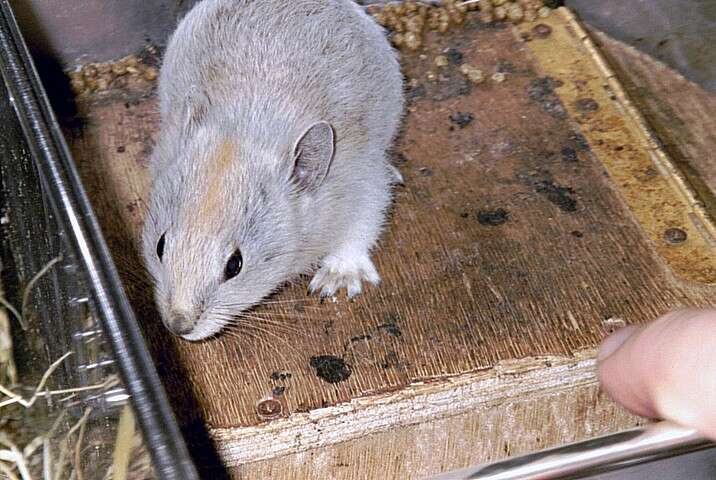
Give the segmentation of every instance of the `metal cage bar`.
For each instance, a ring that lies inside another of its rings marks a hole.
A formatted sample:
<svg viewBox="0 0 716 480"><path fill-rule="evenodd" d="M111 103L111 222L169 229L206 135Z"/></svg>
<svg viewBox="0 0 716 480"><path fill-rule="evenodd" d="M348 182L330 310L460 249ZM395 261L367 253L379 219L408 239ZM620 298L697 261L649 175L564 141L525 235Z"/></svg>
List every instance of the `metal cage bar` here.
<svg viewBox="0 0 716 480"><path fill-rule="evenodd" d="M53 218L58 224L76 260L88 291L93 308L113 353L115 362L131 400L157 475L162 479L199 479L135 318L122 287L114 265L48 100L17 24L8 0L0 0L0 67L6 89L41 181Z"/></svg>

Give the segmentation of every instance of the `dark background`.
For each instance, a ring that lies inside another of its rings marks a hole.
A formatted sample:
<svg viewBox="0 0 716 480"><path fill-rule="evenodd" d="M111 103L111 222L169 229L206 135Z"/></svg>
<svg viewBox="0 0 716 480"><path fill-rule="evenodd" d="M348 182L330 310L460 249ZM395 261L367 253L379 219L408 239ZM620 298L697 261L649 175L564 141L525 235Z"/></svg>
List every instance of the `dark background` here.
<svg viewBox="0 0 716 480"><path fill-rule="evenodd" d="M11 0L25 35L39 59L59 62L65 69L81 63L112 60L138 51L148 43L162 45L180 17L199 0L65 0L61 1L33 0ZM716 49L710 47L716 44L716 0L567 0L567 5L574 9L586 22L635 47L661 60L710 90L716 91ZM384 0L362 0L362 3L383 3Z"/></svg>

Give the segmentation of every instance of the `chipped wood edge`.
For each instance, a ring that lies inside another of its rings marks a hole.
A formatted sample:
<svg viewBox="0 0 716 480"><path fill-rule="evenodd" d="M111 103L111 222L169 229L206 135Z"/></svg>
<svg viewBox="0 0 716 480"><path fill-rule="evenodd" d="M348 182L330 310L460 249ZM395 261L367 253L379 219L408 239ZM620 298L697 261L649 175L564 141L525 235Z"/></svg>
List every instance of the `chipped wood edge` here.
<svg viewBox="0 0 716 480"><path fill-rule="evenodd" d="M346 403L297 414L256 427L216 428L209 430L220 457L227 466L232 467L251 462L269 459L352 440L374 433L458 415L470 411L538 395L548 395L557 392L596 384L595 349L580 351L572 357L545 356L503 362L488 370L413 384L397 392L376 395L354 399Z"/></svg>

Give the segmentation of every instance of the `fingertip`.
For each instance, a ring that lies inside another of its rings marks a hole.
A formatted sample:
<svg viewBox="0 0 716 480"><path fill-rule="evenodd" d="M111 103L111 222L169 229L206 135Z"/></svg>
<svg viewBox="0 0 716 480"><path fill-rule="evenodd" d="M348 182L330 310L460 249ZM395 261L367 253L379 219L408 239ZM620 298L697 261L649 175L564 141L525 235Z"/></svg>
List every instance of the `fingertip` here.
<svg viewBox="0 0 716 480"><path fill-rule="evenodd" d="M612 399L636 414L648 417L669 419L681 424L696 427L709 434L716 430L716 417L711 408L716 401L716 376L712 370L716 364L716 310L682 310L665 315L645 327L623 329L604 340L598 355L598 374L602 388Z"/></svg>
<svg viewBox="0 0 716 480"><path fill-rule="evenodd" d="M610 335L605 339L603 341L599 349L597 356L597 361L602 362L605 360L620 348L638 329L638 326L631 326L623 327Z"/></svg>
<svg viewBox="0 0 716 480"><path fill-rule="evenodd" d="M645 417L653 418L658 415L651 400L649 384L651 382L650 369L653 363L647 352L643 348L644 341L643 337L648 333L648 327L632 325L623 328L615 332L603 341L598 354L598 376L602 389L607 395L632 413Z"/></svg>

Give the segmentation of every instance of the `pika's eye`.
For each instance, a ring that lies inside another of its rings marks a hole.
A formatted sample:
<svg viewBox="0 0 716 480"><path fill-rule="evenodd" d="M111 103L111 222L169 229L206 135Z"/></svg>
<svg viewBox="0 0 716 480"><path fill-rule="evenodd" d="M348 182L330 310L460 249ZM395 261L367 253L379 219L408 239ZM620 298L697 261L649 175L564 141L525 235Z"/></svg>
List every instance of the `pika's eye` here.
<svg viewBox="0 0 716 480"><path fill-rule="evenodd" d="M165 234L166 233L162 234L157 244L156 251L157 255L161 262L164 253L165 243Z"/></svg>
<svg viewBox="0 0 716 480"><path fill-rule="evenodd" d="M241 270L243 263L241 252L237 249L231 256L228 260L225 269L225 279L228 280L236 276Z"/></svg>

